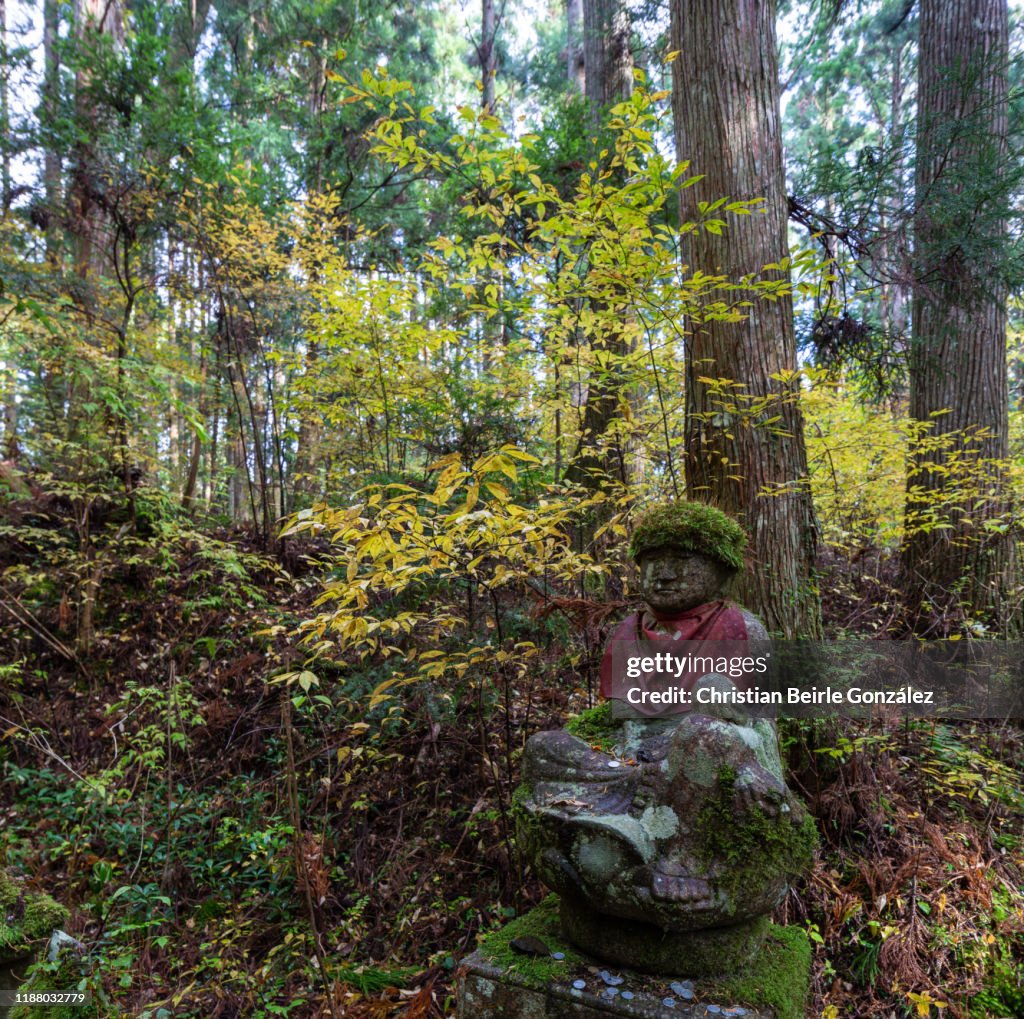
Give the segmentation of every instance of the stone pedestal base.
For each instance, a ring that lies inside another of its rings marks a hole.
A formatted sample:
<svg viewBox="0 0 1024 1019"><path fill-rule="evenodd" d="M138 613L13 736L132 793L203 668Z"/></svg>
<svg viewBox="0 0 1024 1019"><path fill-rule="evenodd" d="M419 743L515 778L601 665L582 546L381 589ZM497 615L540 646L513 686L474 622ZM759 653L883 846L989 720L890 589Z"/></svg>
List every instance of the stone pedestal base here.
<svg viewBox="0 0 1024 1019"><path fill-rule="evenodd" d="M694 1019L776 1019L776 1011L737 1006L686 1002L673 998L675 1005L667 1006L657 990L633 990L631 999L624 999L620 993L611 999L599 978L590 980L585 989L575 989L571 983L555 982L539 987L513 971L485 962L478 951L464 961L459 981L458 1019L606 1019L610 1017L627 1017L631 1019Z"/></svg>
<svg viewBox="0 0 1024 1019"><path fill-rule="evenodd" d="M625 920L596 913L584 905L563 896L560 911L563 934L573 943L595 957L648 973L690 977L710 977L734 973L748 966L755 958L765 939L769 926L768 918L763 917L749 923L690 932L668 932L641 922Z"/></svg>
<svg viewBox="0 0 1024 1019"><path fill-rule="evenodd" d="M461 1019L602 1019L608 1015L643 1019L802 1019L809 984L811 952L806 936L800 928L782 928L766 923L759 934L761 945L748 965L712 978L646 974L630 968L597 960L568 941L561 930L558 899L554 895L533 910L480 940L479 950L462 962L458 977L458 1014ZM537 951L538 940L551 955L522 955L513 947L514 943ZM706 952L695 939L688 947L709 957L714 950L714 935Z"/></svg>

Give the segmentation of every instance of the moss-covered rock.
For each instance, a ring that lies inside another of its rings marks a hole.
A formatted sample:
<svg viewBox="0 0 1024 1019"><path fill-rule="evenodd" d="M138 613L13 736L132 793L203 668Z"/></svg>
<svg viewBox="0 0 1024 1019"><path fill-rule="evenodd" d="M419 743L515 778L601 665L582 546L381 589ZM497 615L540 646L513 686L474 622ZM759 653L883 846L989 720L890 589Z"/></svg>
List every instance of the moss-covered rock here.
<svg viewBox="0 0 1024 1019"><path fill-rule="evenodd" d="M41 893L30 893L20 886L5 872L0 869L0 962L11 961L28 955L42 947L53 931L67 923L68 911L48 895Z"/></svg>
<svg viewBox="0 0 1024 1019"><path fill-rule="evenodd" d="M621 723L613 717L611 701L605 701L583 711L569 720L564 727L569 733L593 746L599 747L606 752L611 752L614 748L616 741L621 738L622 730Z"/></svg>
<svg viewBox="0 0 1024 1019"><path fill-rule="evenodd" d="M736 808L735 772L725 766L719 770L717 794L701 809L697 823L700 855L708 865L716 864L719 885L729 895L735 896L738 891L771 881L783 880L788 883L802 876L811 866L819 841L816 823L795 797L790 794L785 805L785 811L775 818L758 809L739 813Z"/></svg>
<svg viewBox="0 0 1024 1019"><path fill-rule="evenodd" d="M703 989L707 995L774 1009L777 1019L803 1019L805 1000L809 989L812 955L810 943L803 929L795 926L783 927L771 924L761 949L751 965L733 975L709 982Z"/></svg>
<svg viewBox="0 0 1024 1019"><path fill-rule="evenodd" d="M582 962L582 955L562 935L559 920L559 898L555 895L549 895L538 906L502 927L481 937L478 943L478 950L484 959L505 970L516 973L531 981L544 984L565 973L567 968ZM534 936L545 943L552 953L558 952L564 955L564 960L556 960L550 956L532 956L521 954L511 947L514 940Z"/></svg>

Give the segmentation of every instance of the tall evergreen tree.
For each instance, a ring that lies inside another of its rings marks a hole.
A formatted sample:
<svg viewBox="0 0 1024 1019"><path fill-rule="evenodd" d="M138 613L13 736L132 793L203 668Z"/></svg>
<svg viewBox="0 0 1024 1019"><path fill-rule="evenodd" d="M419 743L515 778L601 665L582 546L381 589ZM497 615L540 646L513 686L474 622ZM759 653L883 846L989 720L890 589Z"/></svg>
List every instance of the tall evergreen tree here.
<svg viewBox="0 0 1024 1019"><path fill-rule="evenodd" d="M964 614L978 616L1006 632L1020 630L1019 612L1010 600L1015 581L1014 535L1009 525L1006 483L1001 462L1008 454L1007 319L1005 282L1008 10L1006 0L921 0L920 13L913 316L910 388L910 415L930 428L930 435L945 438L941 448L924 447L917 452L908 477L907 504L908 534L903 551L904 590L919 625L956 623ZM968 491L961 482L970 474Z"/></svg>
<svg viewBox="0 0 1024 1019"><path fill-rule="evenodd" d="M583 94L585 90L585 78L584 51L582 37L582 27L583 15L582 0L565 0L566 36L566 62L567 80L571 89Z"/></svg>
<svg viewBox="0 0 1024 1019"><path fill-rule="evenodd" d="M742 598L765 619L770 629L788 636L815 636L820 630L820 607L812 580L817 532L808 488L802 417L794 395L795 343L791 299L782 297L751 307L741 321L710 321L694 324L687 351L686 477L689 494L740 516L751 534L752 562L742 581ZM763 213L735 218L724 233L698 230L690 235L690 268L735 279L762 274L762 267L787 258L787 207L781 142L774 3L749 0L672 0L672 49L683 54L673 63L673 103L677 150L704 179L681 192L681 220L697 222L701 217L700 202L713 202L725 195L735 200L763 199ZM744 408L758 406L762 411L744 414Z"/></svg>
<svg viewBox="0 0 1024 1019"><path fill-rule="evenodd" d="M623 0L583 0L583 39L585 92L594 113L595 122L599 122L601 114L609 107L630 96L632 89L633 61L630 46L630 24L628 11Z"/></svg>
<svg viewBox="0 0 1024 1019"><path fill-rule="evenodd" d="M622 418L623 407L629 400L626 360L631 352L630 338L612 316L602 316L601 332L591 338L592 362L576 454L566 477L594 486L605 476L624 482L630 481L631 469L626 437L614 427ZM623 0L583 0L583 71L584 89L595 131L600 135L600 127L608 109L632 95L633 77L629 16Z"/></svg>
<svg viewBox="0 0 1024 1019"><path fill-rule="evenodd" d="M78 137L75 145L73 174L69 197L72 232L75 242L75 268L82 278L104 274L111 251L109 216L103 202L100 161L103 154L98 151L97 144L102 127L95 101L95 73L82 59L76 74L76 116L78 123ZM74 27L83 54L98 58L105 55L110 49L122 47L124 40L124 13L120 0L75 0Z"/></svg>
<svg viewBox="0 0 1024 1019"><path fill-rule="evenodd" d="M837 260L838 276L819 296L813 315L797 322L798 339L809 340L819 364L847 369L847 376L873 397L895 394L905 381L904 356L910 330L910 221L912 217L912 133L917 21L904 0L874 0L811 16L816 5L808 5L805 31L783 43L783 78L788 96L784 117L784 140L791 198L791 221L806 227L812 243L828 258Z"/></svg>

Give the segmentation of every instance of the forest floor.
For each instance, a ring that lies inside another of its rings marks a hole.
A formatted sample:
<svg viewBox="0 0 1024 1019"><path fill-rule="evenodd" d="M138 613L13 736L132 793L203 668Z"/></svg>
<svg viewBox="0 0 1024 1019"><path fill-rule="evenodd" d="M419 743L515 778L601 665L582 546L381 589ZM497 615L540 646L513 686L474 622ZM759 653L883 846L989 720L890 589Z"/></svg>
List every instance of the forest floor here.
<svg viewBox="0 0 1024 1019"><path fill-rule="evenodd" d="M517 857L508 808L521 747L530 732L557 726L586 705L602 630L526 604L507 606L518 633L545 648L528 685L480 675L407 687L403 699L368 711L370 694L390 672L385 660L316 669L318 682L294 704L299 689L270 681L283 671L304 667L290 631L314 613L321 575L316 546L291 546L284 567L237 535L199 536L193 531L119 561L103 574L91 648L72 651L74 622L59 572L44 576L22 569L33 549L10 543L0 625L0 714L5 732L0 748L0 861L71 908L68 929L91 950L85 972L105 1015L414 1017L453 1014L453 971L478 936L540 900L543 890ZM1011 724L884 721L782 723L782 743L795 785L820 823L821 848L812 874L789 893L776 918L806 928L816 952L809 1017L874 1016L1018 1017L1024 1015L1024 732ZM825 562L828 622L834 631L870 633L885 628L887 608L884 559L851 563L833 555Z"/></svg>

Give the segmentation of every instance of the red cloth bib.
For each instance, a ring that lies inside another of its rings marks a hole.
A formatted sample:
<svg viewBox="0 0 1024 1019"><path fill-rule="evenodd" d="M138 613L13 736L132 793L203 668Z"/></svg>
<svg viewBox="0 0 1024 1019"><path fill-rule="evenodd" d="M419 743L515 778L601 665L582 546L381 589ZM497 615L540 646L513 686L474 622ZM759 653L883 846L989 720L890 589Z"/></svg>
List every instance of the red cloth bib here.
<svg viewBox="0 0 1024 1019"><path fill-rule="evenodd" d="M600 668L600 694L607 699L612 693L612 650L614 642L629 642L636 643L641 640L663 640L670 639L665 629L672 629L679 635L677 639L691 641L746 641L748 637L746 622L740 609L729 603L719 600L702 605L675 616L656 620L664 629L655 631L649 627L646 613L635 613L626 618L613 632L605 649Z"/></svg>

